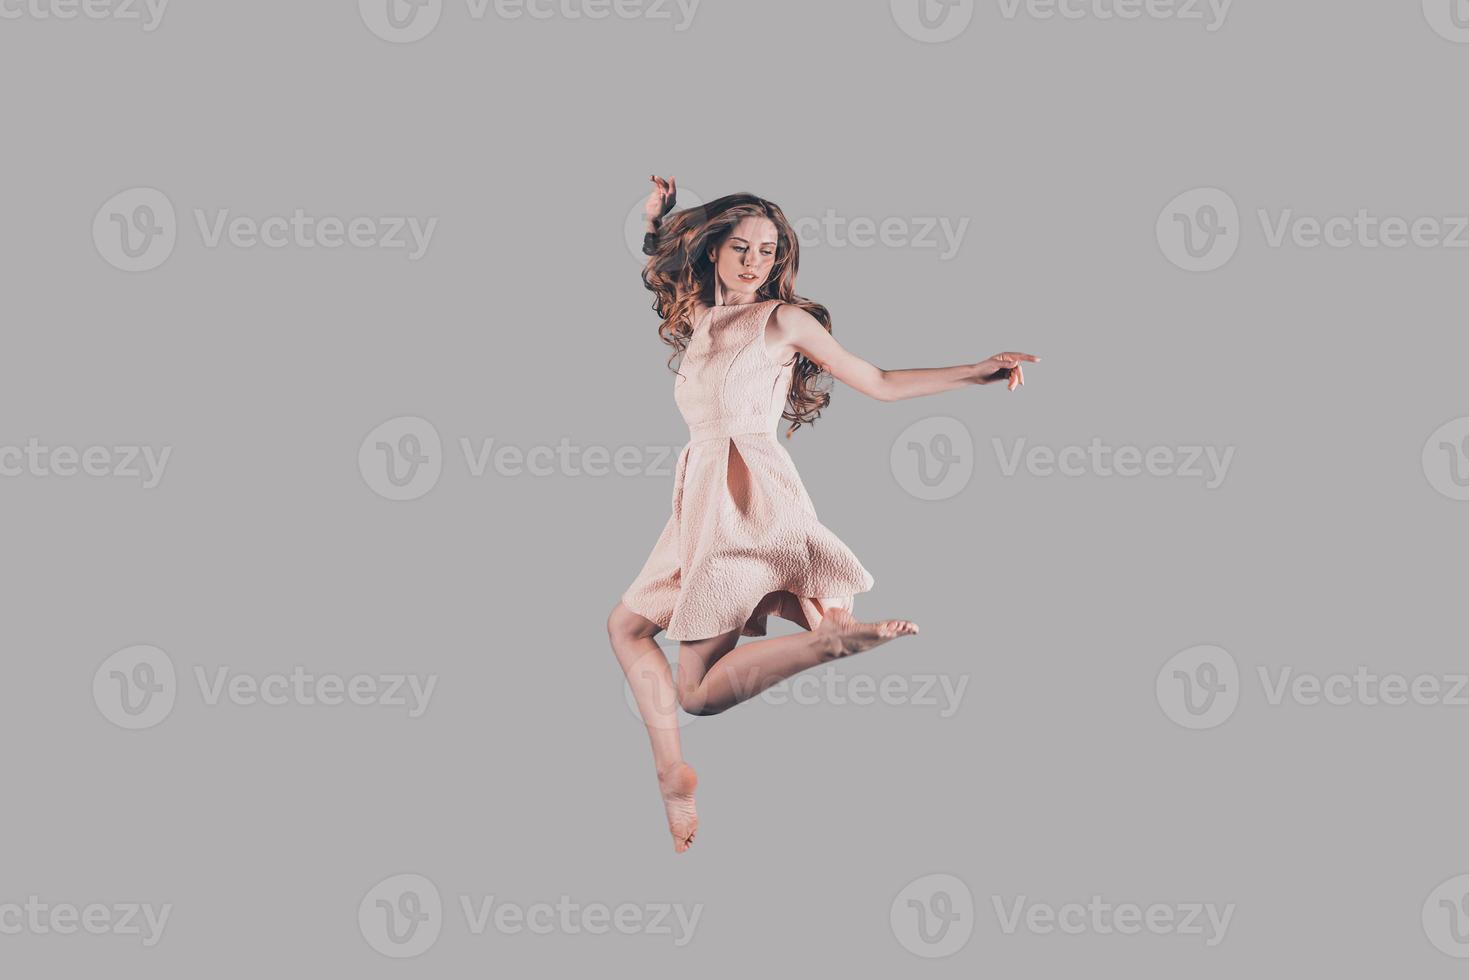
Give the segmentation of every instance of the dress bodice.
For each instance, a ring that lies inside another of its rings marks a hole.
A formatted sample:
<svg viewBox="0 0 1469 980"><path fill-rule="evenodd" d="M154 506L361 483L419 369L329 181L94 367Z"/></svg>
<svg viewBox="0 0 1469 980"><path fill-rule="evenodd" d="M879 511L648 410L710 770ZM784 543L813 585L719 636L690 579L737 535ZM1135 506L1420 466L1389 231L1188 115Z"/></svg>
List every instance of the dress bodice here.
<svg viewBox="0 0 1469 980"><path fill-rule="evenodd" d="M777 363L766 350L764 331L781 300L767 300L755 303L707 308L697 323L683 355L675 381L675 400L694 440L746 433L767 433L773 435L785 408L796 358L784 364Z"/></svg>

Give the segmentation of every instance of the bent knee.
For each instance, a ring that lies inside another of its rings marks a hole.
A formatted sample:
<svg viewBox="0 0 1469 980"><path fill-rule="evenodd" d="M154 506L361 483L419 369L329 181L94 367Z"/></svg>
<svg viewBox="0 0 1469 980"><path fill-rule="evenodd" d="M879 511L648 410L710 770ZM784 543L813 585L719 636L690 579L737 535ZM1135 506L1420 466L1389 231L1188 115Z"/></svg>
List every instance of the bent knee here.
<svg viewBox="0 0 1469 980"><path fill-rule="evenodd" d="M662 628L658 624L631 610L619 600L613 608L607 620L608 635L614 640L629 639L640 639L655 636Z"/></svg>
<svg viewBox="0 0 1469 980"><path fill-rule="evenodd" d="M690 689L680 684L677 690L677 696L680 707L688 714L698 716L706 716L718 714L725 710L728 705L717 705L710 703L706 696L700 693L695 689Z"/></svg>
<svg viewBox="0 0 1469 980"><path fill-rule="evenodd" d="M680 707L688 714L698 716L709 716L721 713L725 708L709 704L700 698L687 696L681 692L679 696Z"/></svg>

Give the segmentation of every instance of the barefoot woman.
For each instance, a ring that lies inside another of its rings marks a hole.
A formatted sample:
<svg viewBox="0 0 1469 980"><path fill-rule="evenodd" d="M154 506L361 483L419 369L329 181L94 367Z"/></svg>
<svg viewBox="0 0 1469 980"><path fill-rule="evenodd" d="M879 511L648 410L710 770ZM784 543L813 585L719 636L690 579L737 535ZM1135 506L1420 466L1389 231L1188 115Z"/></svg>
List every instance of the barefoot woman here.
<svg viewBox="0 0 1469 980"><path fill-rule="evenodd" d="M676 182L655 177L647 205L645 286L655 293L661 338L683 357L674 382L675 401L691 432L676 467L671 516L646 563L608 618L609 637L646 723L675 851L687 850L696 834L695 772L682 758L675 704L694 714L717 714L802 671L919 631L916 623L897 619L862 624L851 616L854 595L872 589L873 578L844 544L819 522L792 460L774 433L782 417L792 422L787 437L829 403L829 394L816 391L813 383L826 372L869 397L891 402L1004 379L1012 392L1024 381L1020 363L1039 359L1023 353L1002 353L975 365L883 371L835 342L826 308L795 294L799 244L779 206L750 194L733 194L662 220L675 204ZM794 622L805 632L736 645L740 637L765 637L770 614ZM654 636L661 630L680 644L677 684Z"/></svg>

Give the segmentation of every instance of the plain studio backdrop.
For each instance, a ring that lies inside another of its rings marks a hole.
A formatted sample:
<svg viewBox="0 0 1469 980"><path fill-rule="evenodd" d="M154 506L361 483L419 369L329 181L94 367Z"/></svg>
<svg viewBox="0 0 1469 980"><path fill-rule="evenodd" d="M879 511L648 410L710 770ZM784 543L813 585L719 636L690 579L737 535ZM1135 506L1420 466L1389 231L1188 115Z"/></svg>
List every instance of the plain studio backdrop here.
<svg viewBox="0 0 1469 980"><path fill-rule="evenodd" d="M1468 209L1461 97L1469 66L1448 6L1322 2L1148 5L960 3L940 41L912 3L489 4L288 3L136 5L25 0L0 19L6 157L0 244L5 313L0 375L0 512L7 808L0 824L0 969L8 975L464 975L473 970L644 968L652 974L1060 975L1112 963L1138 976L1456 974L1458 876L1469 871L1461 745L1469 705L1317 701L1280 680L1356 673L1447 679L1464 670L1462 469L1464 336L1465 248L1373 245L1370 221L1436 219L1447 237ZM647 746L604 628L667 518L683 427L635 248L649 173L678 176L680 206L743 190L771 199L804 231L797 292L830 308L838 341L883 369L959 365L1012 349L1041 355L1017 393L998 385L882 404L836 383L830 408L787 443L820 516L875 576L858 618L910 617L923 629L788 690L685 725L684 752L700 773L701 832L689 854L672 853ZM1177 928L1120 933L1103 913L1047 928L1071 904L1233 908L1223 937ZM1182 667L1232 709L1222 723L1173 704L1173 656L1203 646L1223 650L1237 677ZM421 494L386 479L376 454L404 450L436 477ZM128 903L172 908L153 944L123 924ZM961 468L934 500L914 467L920 451ZM1122 477L1092 445L1175 461ZM98 934L66 929L66 907L105 906ZM129 729L145 689L173 699L160 719ZM325 676L356 685L360 703L321 704ZM1337 245L1310 246L1311 224L1343 216ZM597 907L644 925L593 931ZM627 446L625 472L588 473ZM409 676L434 684L415 716Z"/></svg>

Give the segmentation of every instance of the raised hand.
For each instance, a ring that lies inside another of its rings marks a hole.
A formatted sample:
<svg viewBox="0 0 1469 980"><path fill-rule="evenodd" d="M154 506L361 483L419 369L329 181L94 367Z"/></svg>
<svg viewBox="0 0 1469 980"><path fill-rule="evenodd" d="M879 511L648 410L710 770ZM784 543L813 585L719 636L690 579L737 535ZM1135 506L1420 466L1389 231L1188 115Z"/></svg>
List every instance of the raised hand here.
<svg viewBox="0 0 1469 980"><path fill-rule="evenodd" d="M671 174L667 181L655 175L650 175L650 180L655 184L645 204L645 226L650 230L655 230L659 221L669 211L673 209L676 203L676 180Z"/></svg>
<svg viewBox="0 0 1469 980"><path fill-rule="evenodd" d="M1014 352L1007 352L994 355L976 366L977 373L976 384L986 384L1008 378L1008 390L1013 391L1024 383L1022 361L1039 362L1040 358L1029 354Z"/></svg>

